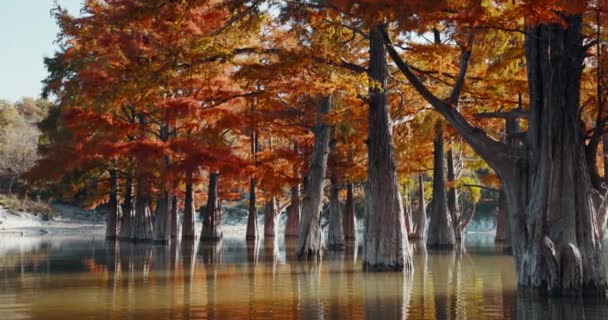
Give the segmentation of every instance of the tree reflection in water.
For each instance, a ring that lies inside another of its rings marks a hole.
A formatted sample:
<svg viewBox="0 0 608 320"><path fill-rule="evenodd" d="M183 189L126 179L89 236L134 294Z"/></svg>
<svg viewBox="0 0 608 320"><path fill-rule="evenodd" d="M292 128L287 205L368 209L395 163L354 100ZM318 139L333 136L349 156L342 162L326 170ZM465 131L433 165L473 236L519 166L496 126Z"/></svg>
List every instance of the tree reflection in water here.
<svg viewBox="0 0 608 320"><path fill-rule="evenodd" d="M347 243L344 251L324 253L321 261L305 262L291 259L295 245L288 241L281 247L279 240L250 242L228 239L222 242L208 243L189 241L173 243L168 246L97 241L67 241L59 243L48 241L5 249L0 255L0 319L22 318L27 319L99 318L110 319L351 319L446 319L455 320L478 319L606 319L606 305L593 299L547 299L517 289L512 257L496 253L494 248L444 252L427 251L423 245L412 243L414 255L414 272L410 275L402 273L364 273L357 257L357 244Z"/></svg>

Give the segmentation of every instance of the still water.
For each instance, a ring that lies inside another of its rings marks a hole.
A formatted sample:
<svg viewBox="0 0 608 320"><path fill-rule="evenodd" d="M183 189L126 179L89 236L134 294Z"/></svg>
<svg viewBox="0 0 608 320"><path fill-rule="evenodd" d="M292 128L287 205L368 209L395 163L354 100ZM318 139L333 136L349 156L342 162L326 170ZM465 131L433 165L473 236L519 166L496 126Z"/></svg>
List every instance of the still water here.
<svg viewBox="0 0 608 320"><path fill-rule="evenodd" d="M260 242L252 245L238 239L226 239L217 245L185 243L167 246L116 244L97 239L56 239L0 238L0 319L325 319L606 319L608 312L606 304L595 300L569 299L551 300L531 297L516 290L516 279L512 258L504 255L493 244L490 236L469 237L466 252L435 252L416 247L415 272L409 276L402 273L363 273L357 246L349 246L345 252L336 254L326 252L321 263L295 262L288 258L293 254L293 243Z"/></svg>

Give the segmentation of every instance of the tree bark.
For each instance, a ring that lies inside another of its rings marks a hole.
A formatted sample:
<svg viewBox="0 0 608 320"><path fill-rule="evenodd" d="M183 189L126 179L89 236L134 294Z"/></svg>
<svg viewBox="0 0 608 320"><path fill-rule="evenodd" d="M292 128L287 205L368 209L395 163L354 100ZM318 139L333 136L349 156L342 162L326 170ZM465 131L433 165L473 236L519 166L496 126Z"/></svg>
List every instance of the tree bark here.
<svg viewBox="0 0 608 320"><path fill-rule="evenodd" d="M257 239L258 235L258 222L257 205L256 184L256 180L252 177L250 180L250 192L248 214L246 234L246 240L253 240Z"/></svg>
<svg viewBox="0 0 608 320"><path fill-rule="evenodd" d="M345 243L345 239L343 230L343 226L341 206L339 198L339 190L340 190L336 175L332 174L331 182L329 216L328 234L327 245L330 250L344 250Z"/></svg>
<svg viewBox="0 0 608 320"><path fill-rule="evenodd" d="M176 239L178 234L179 234L178 217L178 198L176 195L172 196L171 197L171 203L170 216L171 214L170 221L171 229L170 233L172 239Z"/></svg>
<svg viewBox="0 0 608 320"><path fill-rule="evenodd" d="M405 229L406 233L408 236L414 232L414 228L412 220L413 210L411 198L411 194L410 189L406 187L404 194L403 203L405 204L404 209L404 215Z"/></svg>
<svg viewBox="0 0 608 320"><path fill-rule="evenodd" d="M221 226L222 212L221 201L218 196L219 178L219 173L210 173L206 211L204 215L203 224L201 234L201 241L219 241L222 237Z"/></svg>
<svg viewBox="0 0 608 320"><path fill-rule="evenodd" d="M320 98L318 104L317 125L314 133L315 137L314 147L312 155L310 174L306 185L303 199L302 214L299 229L299 234L296 254L299 259L316 258L320 256L320 252L323 246L323 234L320 219L321 214L324 183L327 167L330 137L330 126L325 123L324 117L330 112L332 104L332 95L326 97Z"/></svg>
<svg viewBox="0 0 608 320"><path fill-rule="evenodd" d="M357 240L356 219L354 207L353 190L353 185L351 182L347 182L347 192L346 199L344 207L343 220L343 226L344 236L345 240Z"/></svg>
<svg viewBox="0 0 608 320"><path fill-rule="evenodd" d="M195 238L195 215L194 217L195 209L193 189L193 174L192 169L186 169L186 186L184 204L184 211L182 225L182 240L191 240Z"/></svg>
<svg viewBox="0 0 608 320"><path fill-rule="evenodd" d="M453 225L450 214L447 210L444 173L443 127L442 121L436 121L436 134L434 142L434 158L433 181L433 187L429 229L427 239L427 247L430 249L451 249L455 248L456 244Z"/></svg>
<svg viewBox="0 0 608 320"><path fill-rule="evenodd" d="M128 171L125 181L125 193L123 205L123 214L121 218L120 228L118 238L120 240L130 240L133 230L133 220L134 216L133 203L133 182L132 173Z"/></svg>
<svg viewBox="0 0 608 320"><path fill-rule="evenodd" d="M496 229L495 242L498 243L504 243L506 239L507 233L507 224L506 205L506 201L504 191L501 191L499 195L498 204Z"/></svg>
<svg viewBox="0 0 608 320"><path fill-rule="evenodd" d="M157 198L156 203L155 216L154 220L153 233L153 242L157 244L169 244L171 237L171 218L170 197L167 192L162 192Z"/></svg>
<svg viewBox="0 0 608 320"><path fill-rule="evenodd" d="M134 220L132 240L135 242L151 242L153 238L153 227L151 221L150 203L150 199L148 193L142 189L144 187L138 187L138 190L135 207L135 215Z"/></svg>
<svg viewBox="0 0 608 320"><path fill-rule="evenodd" d="M255 177L250 177L250 196L249 209L247 223L246 235L246 239L251 240L257 239L258 235L258 223L257 204L256 185L256 181ZM254 127L251 134L251 152L253 160L257 165L257 152L259 148L258 141L258 136L257 132ZM252 107L252 112L255 111L255 103Z"/></svg>
<svg viewBox="0 0 608 320"><path fill-rule="evenodd" d="M106 223L106 240L114 240L117 238L119 231L119 223L121 216L122 211L119 203L118 194L119 190L118 181L118 173L115 167L109 170L110 175L110 192L109 203L110 211L107 218Z"/></svg>
<svg viewBox="0 0 608 320"><path fill-rule="evenodd" d="M418 178L418 200L417 215L415 231L412 238L426 244L427 232L427 220L425 199L424 180L423 175L419 173Z"/></svg>
<svg viewBox="0 0 608 320"><path fill-rule="evenodd" d="M388 73L386 51L383 42L383 26L375 26L370 31L370 49L369 78L377 84L369 87L368 144L368 180L366 188L367 208L365 218L365 227L363 245L363 261L364 269L371 271L393 270L397 271L406 270L413 270L411 252L405 229L403 208L397 180L392 138L390 117L387 98L387 79Z"/></svg>
<svg viewBox="0 0 608 320"><path fill-rule="evenodd" d="M264 209L264 238L276 238L276 227L277 207L276 199L273 195L266 203Z"/></svg>
<svg viewBox="0 0 608 320"><path fill-rule="evenodd" d="M447 181L450 185L447 191L447 205L452 224L456 241L459 242L462 240L462 236L460 232L460 221L462 213L461 209L458 205L458 193L455 184L456 181L454 163L454 156L453 151L451 145L448 150L447 159Z"/></svg>
<svg viewBox="0 0 608 320"><path fill-rule="evenodd" d="M287 219L285 229L285 238L297 238L298 234L299 225L301 212L300 195L300 186L301 185L297 184L291 187L291 202L287 209Z"/></svg>

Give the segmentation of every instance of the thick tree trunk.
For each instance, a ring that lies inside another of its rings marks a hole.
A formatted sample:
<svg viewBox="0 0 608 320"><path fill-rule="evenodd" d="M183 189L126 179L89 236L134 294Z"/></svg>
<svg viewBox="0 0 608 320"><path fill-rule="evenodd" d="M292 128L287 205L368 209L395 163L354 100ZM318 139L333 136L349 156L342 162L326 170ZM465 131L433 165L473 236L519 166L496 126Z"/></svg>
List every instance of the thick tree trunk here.
<svg viewBox="0 0 608 320"><path fill-rule="evenodd" d="M149 195L144 191L142 187L138 187L138 192L136 200L135 209L135 215L134 219L132 240L135 242L151 242L153 238L153 227L151 221L150 202Z"/></svg>
<svg viewBox="0 0 608 320"><path fill-rule="evenodd" d="M368 123L368 180L366 188L367 208L365 218L365 227L363 245L363 264L365 269L372 271L393 270L397 271L406 270L413 270L411 252L405 229L403 208L396 175L390 117L387 98L387 78L388 74L386 52L383 42L382 30L383 26L375 26L370 31L370 49L369 78L377 83L369 88L370 97Z"/></svg>
<svg viewBox="0 0 608 320"><path fill-rule="evenodd" d="M530 111L525 156L510 172L499 172L502 178L507 199L514 254L520 286L539 289L550 294L572 295L591 294L605 296L607 284L602 252L595 221L595 212L591 197L592 186L585 154L585 145L578 111L580 106L580 85L584 55L581 32L582 17L577 15L564 16L567 28L557 24L540 24L526 29L526 54L528 71L530 102Z"/></svg>
<svg viewBox="0 0 608 320"><path fill-rule="evenodd" d="M347 182L347 192L346 199L344 207L343 220L343 226L344 236L345 240L357 240L356 220L354 204L353 193L353 185L351 182Z"/></svg>
<svg viewBox="0 0 608 320"><path fill-rule="evenodd" d="M291 187L291 202L287 209L287 218L285 228L285 238L296 238L298 235L299 225L301 212L300 197L300 185L298 184Z"/></svg>
<svg viewBox="0 0 608 320"><path fill-rule="evenodd" d="M247 224L246 235L246 240L253 240L257 239L258 235L258 222L257 205L256 184L256 180L252 177L250 180L250 192L249 203Z"/></svg>
<svg viewBox="0 0 608 320"><path fill-rule="evenodd" d="M319 110L317 116L317 125L314 133L315 137L314 147L312 155L310 174L306 185L303 199L302 214L299 229L299 233L296 257L303 259L320 257L320 252L323 246L323 234L320 220L325 176L326 174L329 149L330 135L330 126L325 123L324 117L331 111L332 99L331 95L319 99Z"/></svg>
<svg viewBox="0 0 608 320"><path fill-rule="evenodd" d="M192 169L187 169L186 174L186 186L184 202L184 211L182 225L182 240L191 240L195 238L195 215L194 217L195 210L194 197L193 188L193 174Z"/></svg>
<svg viewBox="0 0 608 320"><path fill-rule="evenodd" d="M427 247L431 249L455 249L456 243L451 216L447 209L446 200L444 170L443 130L443 125L439 120L436 124L436 136L434 142L434 160L433 187L429 228L427 238Z"/></svg>
<svg viewBox="0 0 608 320"><path fill-rule="evenodd" d="M419 173L418 178L418 201L416 225L414 234L411 238L417 240L421 242L426 243L427 232L427 220L425 199L424 180L423 175Z"/></svg>
<svg viewBox="0 0 608 320"><path fill-rule="evenodd" d="M501 191L499 196L498 203L496 223L496 228L495 243L504 243L506 239L507 233L507 222L506 205L506 201L504 191Z"/></svg>
<svg viewBox="0 0 608 320"><path fill-rule="evenodd" d="M153 242L159 244L169 244L171 237L171 217L170 198L168 192L162 192L157 198L156 203L155 216L154 220L153 235Z"/></svg>
<svg viewBox="0 0 608 320"><path fill-rule="evenodd" d="M133 202L133 181L132 174L129 172L126 177L125 182L125 194L122 209L123 214L121 218L120 228L118 238L120 240L130 240L133 230L133 221L134 217Z"/></svg>
<svg viewBox="0 0 608 320"><path fill-rule="evenodd" d="M210 175L208 191L208 199L203 221L201 236L200 235L201 241L219 241L222 237L221 226L222 212L221 201L218 196L219 178L219 173L211 173Z"/></svg>
<svg viewBox="0 0 608 320"><path fill-rule="evenodd" d="M120 207L118 195L119 191L118 172L115 168L109 170L110 176L110 192L109 203L110 211L106 220L106 240L114 240L117 238L119 231L119 223L122 213L121 207Z"/></svg>
<svg viewBox="0 0 608 320"><path fill-rule="evenodd" d="M506 254L512 254L512 248L510 226L508 222L507 213L508 215L506 196L503 189L500 196L499 201L499 213L501 209L506 223L500 228L502 233L504 228L503 252ZM515 149L520 148L521 138L518 138L518 134L520 133L520 126L519 119L516 118L512 119L507 119L505 127L505 136L504 140L507 145ZM522 109L521 94L519 96L519 108ZM497 224L497 236L499 230Z"/></svg>
<svg viewBox="0 0 608 320"><path fill-rule="evenodd" d="M330 201L329 214L328 236L327 243L329 249L334 250L344 250L345 240L343 229L343 225L342 216L341 206L339 198L339 190L340 190L337 179L334 175L331 179Z"/></svg>
<svg viewBox="0 0 608 320"><path fill-rule="evenodd" d="M179 233L180 229L178 225L178 197L174 195L175 196L171 196L170 223L171 228L170 229L171 238L176 239Z"/></svg>
<svg viewBox="0 0 608 320"><path fill-rule="evenodd" d="M276 217L278 216L277 211L277 202L275 197L273 195L266 203L264 209L264 238L276 238Z"/></svg>

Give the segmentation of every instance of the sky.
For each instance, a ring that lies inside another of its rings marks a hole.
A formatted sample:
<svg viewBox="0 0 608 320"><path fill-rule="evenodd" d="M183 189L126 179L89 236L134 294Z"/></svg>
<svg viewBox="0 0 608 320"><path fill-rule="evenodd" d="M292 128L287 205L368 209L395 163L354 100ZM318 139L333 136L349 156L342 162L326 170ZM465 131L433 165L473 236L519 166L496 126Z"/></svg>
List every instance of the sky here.
<svg viewBox="0 0 608 320"><path fill-rule="evenodd" d="M67 9L70 13L78 14L82 0L0 0L0 52L0 100L16 101L24 97L39 97L42 89L41 81L46 77L46 71L43 62L44 57L53 55L57 47L54 43L58 32L58 28L50 12L56 2Z"/></svg>

